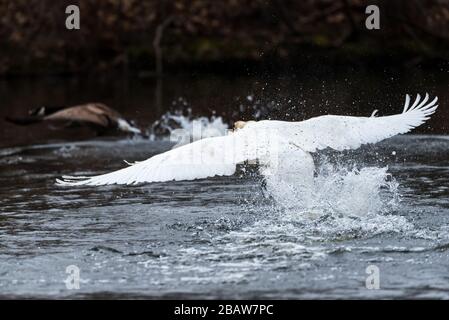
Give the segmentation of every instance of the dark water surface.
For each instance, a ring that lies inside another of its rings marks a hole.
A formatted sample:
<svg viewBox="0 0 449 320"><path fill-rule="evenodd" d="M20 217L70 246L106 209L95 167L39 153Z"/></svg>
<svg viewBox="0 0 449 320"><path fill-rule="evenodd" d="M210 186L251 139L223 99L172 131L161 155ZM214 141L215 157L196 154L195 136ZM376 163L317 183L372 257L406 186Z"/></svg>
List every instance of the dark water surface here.
<svg viewBox="0 0 449 320"><path fill-rule="evenodd" d="M168 143L141 141L103 141L41 145L31 147L2 149L1 166L9 168L1 172L0 235L0 293L8 297L17 295L58 297L79 296L179 296L248 298L253 297L278 298L351 297L424 297L449 298L449 226L449 139L445 136L403 136L350 156L368 167L383 165L370 159L381 158L399 183L400 202L392 208L369 217L368 211L374 210L377 203L358 189L372 182L373 175L362 176L361 185L353 184L353 199L331 199L333 208L342 200L350 210L340 209L337 215L328 214L305 219L299 213L278 211L264 198L259 178L248 176L210 179L192 182L160 183L136 187L62 188L54 186L54 179L66 173L91 174L119 168L124 154L129 159L139 160L170 147ZM67 276L65 270L70 264L80 267L82 281L80 291L67 290L63 281ZM374 264L381 269L381 291L365 289L366 267ZM366 210L367 215L352 215L357 209Z"/></svg>
<svg viewBox="0 0 449 320"><path fill-rule="evenodd" d="M77 142L80 138L71 133L56 132L41 126L25 129L4 124L1 129L0 172L0 297L123 297L275 298L449 298L449 137L445 135L411 135L396 137L376 145L340 155L324 153L315 156L319 168L325 168L331 162L349 170L318 173L316 182L320 184L314 212L286 211L269 199L259 176L247 174L188 182L159 183L134 187L114 186L91 188L62 188L54 186L54 180L64 174L96 174L121 168L124 160L142 160L172 147L169 142L121 138L99 138ZM434 132L426 127L422 131L444 133L447 119L448 83L437 76L420 74L420 82L401 76L377 75L359 82L345 74L325 80L307 79L261 81L254 78L182 77L165 79L161 104L157 106L154 80L129 80L126 85L86 81L53 79L0 81L1 112L19 114L31 105L72 103L94 99L106 102L143 125L149 125L172 106L188 103L197 115L209 115L213 110L227 118L270 115L274 118L301 118L328 112L344 114L369 115L374 108L383 114L402 111L403 94L421 91L440 95L440 110L429 123ZM380 271L380 290L368 290L365 285L366 267L376 265ZM80 268L80 290L68 290L64 282L69 264ZM358 166L354 174L349 164Z"/></svg>

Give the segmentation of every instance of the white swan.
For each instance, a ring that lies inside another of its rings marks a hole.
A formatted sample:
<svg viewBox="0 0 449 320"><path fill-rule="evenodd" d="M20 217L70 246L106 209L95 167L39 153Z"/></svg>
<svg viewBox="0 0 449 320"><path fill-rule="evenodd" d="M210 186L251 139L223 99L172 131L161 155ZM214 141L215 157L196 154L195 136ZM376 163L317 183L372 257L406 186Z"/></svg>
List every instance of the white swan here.
<svg viewBox="0 0 449 320"><path fill-rule="evenodd" d="M200 179L215 176L229 176L235 173L237 165L246 161L257 161L261 167L261 173L265 175L275 174L285 181L310 183L313 178L314 164L310 153L327 148L336 150L355 149L364 144L375 143L398 134L403 134L424 123L437 109L437 97L429 103L429 94L425 95L424 99L418 94L414 102L410 107L410 96L406 95L405 105L402 114L380 117L375 117L375 113L370 117L361 117L326 115L299 122L272 121L268 120L259 121L237 122L234 131L225 136L203 139L154 156L146 160L117 171L92 177L75 177L65 176L61 179L57 179L57 184L64 186L79 186L86 185L93 186L117 184L133 185L143 183Z"/></svg>

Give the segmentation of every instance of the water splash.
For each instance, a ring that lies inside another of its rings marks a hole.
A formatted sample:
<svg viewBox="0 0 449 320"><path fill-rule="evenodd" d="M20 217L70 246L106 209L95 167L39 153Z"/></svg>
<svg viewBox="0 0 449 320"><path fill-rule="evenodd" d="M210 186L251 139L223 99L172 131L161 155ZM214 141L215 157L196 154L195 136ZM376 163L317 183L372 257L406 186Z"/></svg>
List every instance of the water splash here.
<svg viewBox="0 0 449 320"><path fill-rule="evenodd" d="M160 119L154 122L150 129L150 135L151 140L163 139L169 139L176 142L180 145L186 144L198 140L210 137L222 136L225 135L229 127L222 117L214 115L210 117L203 116L197 117L193 117L191 109L188 109L186 115L181 111L169 112L165 113Z"/></svg>
<svg viewBox="0 0 449 320"><path fill-rule="evenodd" d="M278 272L284 270L299 272L311 268L315 263L322 261L335 252L333 242L357 238L364 238L383 233L408 231L414 227L404 218L393 214L399 205L398 184L388 172L387 168L367 167L360 169L326 163L318 168L309 202L297 198L298 194L289 191L296 186L285 184L265 184L265 195L271 196L273 201L246 203L244 222L233 226L231 221L224 220L210 221L210 225L199 233L208 238L205 243L194 248L180 248L173 257L168 257L166 263L177 265L182 261L182 273L188 275L180 280L189 283L243 283L252 279L254 274L259 270ZM206 230L216 229L224 224L230 227L211 237L206 236ZM160 261L150 260L146 268L159 268ZM178 271L170 268L165 277L173 277L173 273ZM217 268L203 268L212 264ZM253 196L260 199L261 193ZM275 175L267 179L275 179ZM279 194L285 195L279 198Z"/></svg>
<svg viewBox="0 0 449 320"><path fill-rule="evenodd" d="M276 176L267 177L266 192L273 200L272 209L268 218L255 224L259 232L270 232L273 220L277 225L275 229L279 231L279 223L289 227L285 228L286 232L292 231L310 239L320 240L334 238L343 239L370 236L387 232L402 232L412 230L414 226L403 217L395 215L400 205L400 198L399 185L389 172L387 167L368 167L360 168L324 163L318 169L313 183L308 190L296 192L295 187L278 180ZM300 198L307 194L307 199ZM291 228L292 224L295 228Z"/></svg>

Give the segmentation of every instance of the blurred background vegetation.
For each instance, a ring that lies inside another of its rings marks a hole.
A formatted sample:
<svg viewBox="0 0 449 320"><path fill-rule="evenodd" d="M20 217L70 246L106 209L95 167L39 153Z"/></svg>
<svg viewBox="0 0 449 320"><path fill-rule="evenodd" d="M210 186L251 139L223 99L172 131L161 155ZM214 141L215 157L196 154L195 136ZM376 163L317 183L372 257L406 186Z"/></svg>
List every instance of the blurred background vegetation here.
<svg viewBox="0 0 449 320"><path fill-rule="evenodd" d="M307 0L298 1L290 0L108 0L72 0L68 1L32 0L0 0L0 75L61 74L76 74L108 71L112 70L144 74L162 71L162 65L169 72L190 69L227 70L231 67L256 66L269 63L273 68L297 65L304 56L320 59L324 54L328 60L342 63L375 63L380 60L405 66L420 64L435 66L448 61L449 35L449 0ZM67 30L65 26L65 7L71 4L79 5L81 15L81 30ZM366 5L377 4L381 12L381 30L369 30L365 29Z"/></svg>

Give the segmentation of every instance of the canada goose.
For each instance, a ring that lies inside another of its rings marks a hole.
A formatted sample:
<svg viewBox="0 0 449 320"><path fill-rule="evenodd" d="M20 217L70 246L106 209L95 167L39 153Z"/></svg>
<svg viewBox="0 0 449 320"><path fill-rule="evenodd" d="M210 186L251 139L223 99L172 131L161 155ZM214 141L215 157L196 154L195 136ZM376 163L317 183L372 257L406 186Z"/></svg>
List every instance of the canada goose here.
<svg viewBox="0 0 449 320"><path fill-rule="evenodd" d="M9 122L19 125L27 125L40 122L59 123L64 124L64 127L80 125L85 125L93 128L98 132L102 132L113 129L117 129L121 131L138 134L142 134L141 130L132 125L129 121L125 119L116 111L101 103L87 103L87 104L65 107L50 107L44 106L30 110L28 117L6 117L5 119Z"/></svg>

